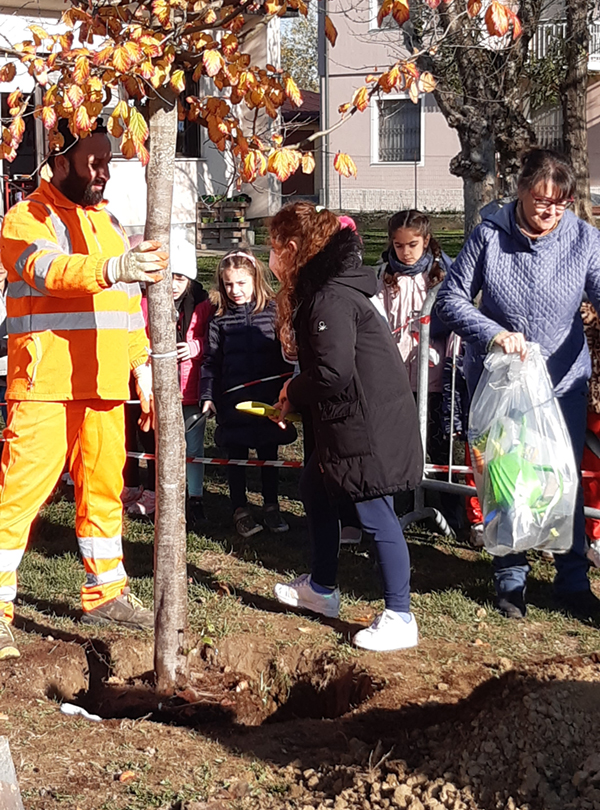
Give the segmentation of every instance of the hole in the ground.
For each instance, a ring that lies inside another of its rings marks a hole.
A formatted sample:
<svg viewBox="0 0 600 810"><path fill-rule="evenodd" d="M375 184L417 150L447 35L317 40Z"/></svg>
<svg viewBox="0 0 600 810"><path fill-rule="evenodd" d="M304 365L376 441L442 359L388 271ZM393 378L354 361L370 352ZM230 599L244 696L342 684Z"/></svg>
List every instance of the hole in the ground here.
<svg viewBox="0 0 600 810"><path fill-rule="evenodd" d="M166 700L158 697L149 679L115 683L111 677L107 658L102 655L100 667L94 650L88 650L89 686L72 701L88 711L105 719L138 719L142 717L155 721L187 726L211 723L233 723L256 726L265 723L281 722L295 718L337 718L346 714L371 697L380 687L367 672L357 669L354 664L334 662L326 654L302 659L301 665L284 671L273 661L253 679L207 664L191 674L189 683L173 697ZM66 699L52 685L47 694L55 699Z"/></svg>

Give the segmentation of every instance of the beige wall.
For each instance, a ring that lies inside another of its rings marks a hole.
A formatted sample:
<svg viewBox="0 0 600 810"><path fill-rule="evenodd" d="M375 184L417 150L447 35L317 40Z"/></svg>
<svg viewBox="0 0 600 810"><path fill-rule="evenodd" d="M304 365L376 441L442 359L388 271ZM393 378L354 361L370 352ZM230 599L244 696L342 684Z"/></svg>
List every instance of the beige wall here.
<svg viewBox="0 0 600 810"><path fill-rule="evenodd" d="M342 178L341 205L345 210L387 210L415 206L415 184L417 206L429 210L460 210L463 206L462 181L449 173L449 161L460 149L458 135L448 127L431 94L422 98L422 149L421 160L415 171L414 163L404 164L379 163L373 160L375 116L372 107L356 115L329 136L329 206L339 208L339 177L332 167L333 155L339 151L349 153L357 163L358 178ZM329 48L329 126L339 119L338 107L351 100L353 93L362 85L366 74L380 72L400 57L398 28L392 31L371 30L369 0L362 0L356 9L346 0L332 0L330 7L332 18L338 30L338 39L335 48Z"/></svg>
<svg viewBox="0 0 600 810"><path fill-rule="evenodd" d="M588 89L587 102L588 138L590 185L593 192L600 194L600 81L591 84Z"/></svg>

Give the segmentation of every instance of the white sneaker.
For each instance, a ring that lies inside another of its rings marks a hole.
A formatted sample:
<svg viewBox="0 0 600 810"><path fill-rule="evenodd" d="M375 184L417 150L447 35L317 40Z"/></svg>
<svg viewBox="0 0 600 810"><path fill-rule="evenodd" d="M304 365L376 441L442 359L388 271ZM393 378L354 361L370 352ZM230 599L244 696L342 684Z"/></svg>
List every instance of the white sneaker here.
<svg viewBox="0 0 600 810"><path fill-rule="evenodd" d="M592 565L597 568L600 568L600 540L595 540L589 544L589 548L587 549L586 556Z"/></svg>
<svg viewBox="0 0 600 810"><path fill-rule="evenodd" d="M407 624L399 614L387 609L378 615L370 626L358 632L353 639L353 644L358 647L367 650L384 652L415 647L418 643L418 628L414 614L410 613L411 619Z"/></svg>
<svg viewBox="0 0 600 810"><path fill-rule="evenodd" d="M342 527L340 541L341 545L351 545L360 544L362 537L362 529L350 526Z"/></svg>
<svg viewBox="0 0 600 810"><path fill-rule="evenodd" d="M148 516L154 514L155 510L155 492L150 490L144 490L139 499L131 504L126 509L127 514L131 516Z"/></svg>
<svg viewBox="0 0 600 810"><path fill-rule="evenodd" d="M293 607L303 608L330 618L338 618L340 605L340 592L337 588L329 594L320 594L313 589L310 574L304 574L289 583L277 583L274 588L274 594L280 603Z"/></svg>
<svg viewBox="0 0 600 810"><path fill-rule="evenodd" d="M484 531L484 527L483 523L477 523L471 525L469 538L471 546L475 548L483 548L485 544L483 536Z"/></svg>

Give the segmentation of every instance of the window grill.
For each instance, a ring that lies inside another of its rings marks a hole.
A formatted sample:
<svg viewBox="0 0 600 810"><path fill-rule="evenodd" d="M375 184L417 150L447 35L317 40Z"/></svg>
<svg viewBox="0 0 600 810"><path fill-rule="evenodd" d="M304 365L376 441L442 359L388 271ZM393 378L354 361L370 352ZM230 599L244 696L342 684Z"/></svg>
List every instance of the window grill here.
<svg viewBox="0 0 600 810"><path fill-rule="evenodd" d="M378 101L379 125L378 162L419 162L421 158L421 99L415 104L409 99L383 100Z"/></svg>

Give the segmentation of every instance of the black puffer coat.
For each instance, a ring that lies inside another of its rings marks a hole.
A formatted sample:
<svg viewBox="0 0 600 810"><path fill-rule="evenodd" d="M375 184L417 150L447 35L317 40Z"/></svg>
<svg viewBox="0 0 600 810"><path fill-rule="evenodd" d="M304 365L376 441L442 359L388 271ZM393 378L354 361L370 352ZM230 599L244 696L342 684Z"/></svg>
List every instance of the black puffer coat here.
<svg viewBox="0 0 600 810"><path fill-rule="evenodd" d="M207 344L201 372L200 397L202 401L213 400L217 410L217 428L215 439L217 445L224 447L235 445L256 448L268 444L288 444L295 440L297 433L291 424L284 431L270 419L245 414L235 409L237 403L249 400L260 401L269 404L275 403L286 378L258 384L226 394L230 388L266 377L291 372L294 368L284 361L275 326L275 305L272 300L261 313L254 313L254 303L239 305L231 304L223 315L215 316L209 325Z"/></svg>
<svg viewBox="0 0 600 810"><path fill-rule="evenodd" d="M289 383L288 396L292 404L300 410L310 409L316 447L325 476L325 484L331 497L336 498L346 493L356 502L415 487L421 481L423 464L416 409L406 370L385 321L369 300L376 290L376 277L373 269L362 266L360 239L350 229L341 229L324 249L300 270L296 291L297 310L294 322L301 373Z"/></svg>

